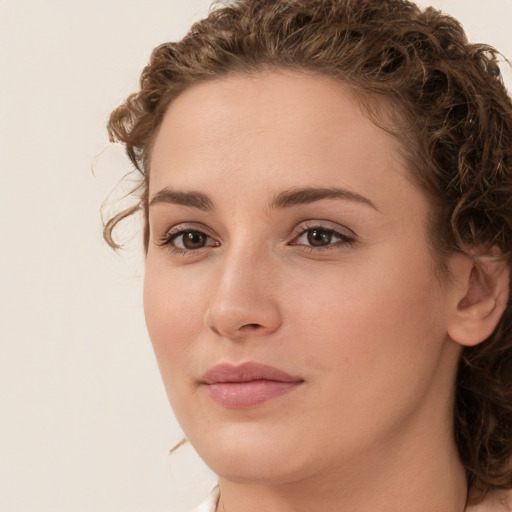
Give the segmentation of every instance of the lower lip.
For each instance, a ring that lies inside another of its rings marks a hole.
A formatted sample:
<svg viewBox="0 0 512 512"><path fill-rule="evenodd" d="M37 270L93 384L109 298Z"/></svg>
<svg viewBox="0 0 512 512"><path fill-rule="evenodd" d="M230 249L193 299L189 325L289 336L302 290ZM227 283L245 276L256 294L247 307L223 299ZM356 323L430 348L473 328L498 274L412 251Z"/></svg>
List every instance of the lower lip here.
<svg viewBox="0 0 512 512"><path fill-rule="evenodd" d="M257 380L253 381L232 383L228 382L215 383L206 385L210 396L217 404L227 408L248 408L257 406L263 404L268 401L281 396L290 392L297 388L303 382L290 382L266 380Z"/></svg>

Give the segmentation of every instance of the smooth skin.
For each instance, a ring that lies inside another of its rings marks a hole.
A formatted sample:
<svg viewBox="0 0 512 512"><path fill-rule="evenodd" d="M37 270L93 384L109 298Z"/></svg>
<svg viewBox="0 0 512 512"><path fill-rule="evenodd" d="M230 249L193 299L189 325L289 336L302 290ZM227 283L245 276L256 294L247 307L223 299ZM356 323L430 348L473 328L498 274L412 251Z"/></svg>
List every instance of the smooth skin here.
<svg viewBox="0 0 512 512"><path fill-rule="evenodd" d="M220 476L221 512L364 512L462 512L466 497L466 482L452 436L452 409L455 374L461 346L478 343L491 333L501 313L495 297L506 298L506 271L485 287L471 258L457 253L448 261L452 278L439 277L426 235L428 205L422 192L409 180L396 139L369 120L347 86L328 77L287 71L230 76L196 85L183 92L169 107L153 147L149 188L150 241L147 254L144 297L147 325L170 401L186 435L209 466ZM304 380L295 390L252 408L229 409L213 402L200 380L206 371L220 363L242 364L248 360L273 366Z"/></svg>

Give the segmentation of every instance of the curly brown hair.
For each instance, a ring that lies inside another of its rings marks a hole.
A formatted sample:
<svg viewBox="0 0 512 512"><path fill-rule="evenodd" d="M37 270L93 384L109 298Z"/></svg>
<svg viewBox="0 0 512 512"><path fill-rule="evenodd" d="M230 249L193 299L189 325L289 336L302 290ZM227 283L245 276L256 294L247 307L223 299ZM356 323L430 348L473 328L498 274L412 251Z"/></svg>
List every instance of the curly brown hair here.
<svg viewBox="0 0 512 512"><path fill-rule="evenodd" d="M154 50L140 80L140 91L132 95L112 113L108 126L111 140L125 145L128 156L141 175L140 206L147 213L147 196L152 146L167 107L182 91L192 85L234 73L252 73L268 68L302 70L334 77L349 85L362 100L384 98L394 106L386 115L391 124L378 121L379 115L369 109L372 119L399 137L413 179L425 192L431 206L429 234L434 251L438 256L475 247L498 247L507 259L512 251L512 103L501 78L496 49L482 44L470 44L461 25L453 18L431 8L422 11L413 3L403 0L233 0L217 5L207 18L195 24L181 41L162 44ZM491 488L512 488L512 312L507 308L495 332L481 344L463 349L457 379L454 416L455 436L462 462L466 469L468 484L480 499ZM104 237L113 248L118 247L112 236L115 226L138 209L137 205L112 217L105 225ZM149 235L146 221L144 240L146 250Z"/></svg>

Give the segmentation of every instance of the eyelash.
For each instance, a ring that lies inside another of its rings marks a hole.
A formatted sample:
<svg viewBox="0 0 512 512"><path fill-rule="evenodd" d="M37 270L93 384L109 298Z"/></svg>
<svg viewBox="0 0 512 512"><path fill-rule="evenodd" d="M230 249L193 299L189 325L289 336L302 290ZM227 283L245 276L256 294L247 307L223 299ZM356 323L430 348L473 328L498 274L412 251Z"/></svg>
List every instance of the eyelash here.
<svg viewBox="0 0 512 512"><path fill-rule="evenodd" d="M316 224L308 226L302 226L300 232L293 237L292 241L287 244L299 247L303 250L313 252L317 252L335 250L338 248L353 245L356 241L355 235L340 232L335 229ZM207 239L214 240L208 234L201 230L192 227L178 226L176 228L164 234L160 239L158 245L162 247L167 246L170 252L174 254L186 256L195 255L204 249L211 247L218 247L220 244L214 241L213 243L196 249L188 249L175 246L173 242L179 238L187 234L195 234L206 237ZM297 243L297 240L309 232L313 232L315 230L320 231L324 235L334 238L338 238L339 241L325 245L316 246Z"/></svg>
<svg viewBox="0 0 512 512"><path fill-rule="evenodd" d="M192 227L179 226L166 233L160 238L159 246L163 247L167 246L170 253L182 256L188 256L197 254L200 251L209 247L215 247L220 245L218 242L195 249L180 248L173 244L174 241L188 233L194 233L206 237L207 239L214 240L202 230Z"/></svg>
<svg viewBox="0 0 512 512"><path fill-rule="evenodd" d="M335 250L341 247L346 247L355 244L356 238L354 234L347 234L332 228L317 224L314 224L308 225L302 227L300 232L288 244L300 247L303 250L313 252L317 252ZM299 238L305 235L309 232L312 232L316 230L321 232L325 235L340 239L336 242L321 246L308 245L296 243Z"/></svg>

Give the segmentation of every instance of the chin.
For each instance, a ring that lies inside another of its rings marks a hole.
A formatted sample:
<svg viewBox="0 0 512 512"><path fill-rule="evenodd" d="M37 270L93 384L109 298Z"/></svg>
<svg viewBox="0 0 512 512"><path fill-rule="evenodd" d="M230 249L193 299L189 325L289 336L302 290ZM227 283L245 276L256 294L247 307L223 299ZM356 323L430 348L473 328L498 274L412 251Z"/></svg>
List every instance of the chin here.
<svg viewBox="0 0 512 512"><path fill-rule="evenodd" d="M282 484L296 480L302 477L309 466L307 462L308 457L301 448L301 443L290 436L270 432L260 426L244 424L218 430L213 436L199 436L200 440L196 443L192 435L189 439L198 453L207 465L220 477L238 483L269 484ZM282 441L287 438L286 442Z"/></svg>

